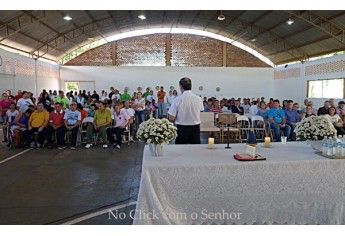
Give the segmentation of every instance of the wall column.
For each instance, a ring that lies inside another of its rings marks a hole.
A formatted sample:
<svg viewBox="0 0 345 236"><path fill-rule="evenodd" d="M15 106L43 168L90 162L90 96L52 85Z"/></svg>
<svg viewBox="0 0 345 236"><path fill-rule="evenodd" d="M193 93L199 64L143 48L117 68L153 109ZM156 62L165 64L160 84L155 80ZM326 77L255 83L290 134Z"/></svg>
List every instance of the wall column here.
<svg viewBox="0 0 345 236"><path fill-rule="evenodd" d="M223 42L223 48L222 52L223 58L222 66L225 67L227 66L227 49L226 51L227 47L227 43L225 42Z"/></svg>
<svg viewBox="0 0 345 236"><path fill-rule="evenodd" d="M112 65L116 66L116 42L115 40L112 44Z"/></svg>
<svg viewBox="0 0 345 236"><path fill-rule="evenodd" d="M171 34L167 34L166 39L166 66L171 66Z"/></svg>

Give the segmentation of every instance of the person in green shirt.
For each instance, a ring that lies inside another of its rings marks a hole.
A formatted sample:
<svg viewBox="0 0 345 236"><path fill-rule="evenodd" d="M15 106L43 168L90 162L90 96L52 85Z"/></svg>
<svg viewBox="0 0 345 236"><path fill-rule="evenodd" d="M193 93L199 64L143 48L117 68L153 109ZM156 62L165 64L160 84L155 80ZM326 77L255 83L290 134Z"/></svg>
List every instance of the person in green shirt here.
<svg viewBox="0 0 345 236"><path fill-rule="evenodd" d="M64 92L60 90L59 92L59 96L57 97L53 100L54 104L57 103L61 103L63 108L64 109L69 108L69 102L68 97L67 99L64 95Z"/></svg>
<svg viewBox="0 0 345 236"><path fill-rule="evenodd" d="M121 102L123 103L130 100L131 98L130 94L127 93L129 92L125 89L123 94L120 95Z"/></svg>
<svg viewBox="0 0 345 236"><path fill-rule="evenodd" d="M107 148L107 141L106 130L109 126L110 125L112 120L111 117L111 113L109 109L106 109L106 104L103 102L99 102L98 105L98 110L95 111L93 124L89 125L87 128L87 143L85 147L86 148L90 148L92 145L92 139L94 131L99 133L100 137L102 138L103 144L103 148Z"/></svg>
<svg viewBox="0 0 345 236"><path fill-rule="evenodd" d="M148 87L147 86L146 91L143 95L143 96L145 100L146 102L147 100L147 98L150 94L150 88Z"/></svg>

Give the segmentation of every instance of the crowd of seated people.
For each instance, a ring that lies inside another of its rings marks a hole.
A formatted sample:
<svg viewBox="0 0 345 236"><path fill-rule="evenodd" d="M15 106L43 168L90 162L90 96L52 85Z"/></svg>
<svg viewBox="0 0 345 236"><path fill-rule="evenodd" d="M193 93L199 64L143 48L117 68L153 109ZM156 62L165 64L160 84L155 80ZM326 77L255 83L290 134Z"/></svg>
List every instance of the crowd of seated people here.
<svg viewBox="0 0 345 236"><path fill-rule="evenodd" d="M218 100L215 98L210 98L204 97L203 104L204 102L204 111L207 112L221 113L223 112L236 113L240 115L245 115L249 117L258 115L262 117L267 125L272 131L278 142L281 141L281 132L291 141L296 141L296 136L294 130L298 122L307 117L314 116L321 116L326 115L329 117L337 131L337 135L345 135L345 128L343 122L345 114L345 102L341 100L336 108L334 105L335 101L332 99L324 101L324 106L317 109L313 107L313 101L305 99L302 106L292 100L284 100L282 105L279 100L271 98L267 104L263 97L255 99L244 98L243 101L241 98L235 99L236 98ZM260 123L258 125L262 127L264 125ZM218 103L222 104L220 107Z"/></svg>
<svg viewBox="0 0 345 236"><path fill-rule="evenodd" d="M0 103L0 113L5 125L3 127L4 138L3 142L7 142L7 135L10 131L16 147L27 146L33 148L41 148L45 143L48 148L56 147L61 150L66 148L65 138L67 133L71 135L70 146L71 150L76 148L78 134L81 129L86 132L86 148L91 148L94 136L97 132L103 143L103 148L107 148L109 142L117 148L121 147L121 135L128 128L131 134L130 140L136 139L135 134L140 124L144 121L151 118L162 118L178 95L176 90L165 93L164 87L160 87L160 91L156 93L148 87L144 93L140 87L131 95L126 87L121 94L119 89L111 87L109 92L102 90L101 94L82 91L71 91L66 93L62 91L43 90L36 101L31 92L18 90L17 96L13 96L9 90L3 94ZM285 100L281 103L276 99L270 98L267 104L264 97L255 99L245 98L218 99L204 97L204 112L221 113L225 112L251 116L260 115L275 135L276 141L280 141L280 131L292 141L296 140L294 130L298 122L307 117L317 115L328 115L333 123L339 134L345 134L344 124L342 119L345 114L345 102L340 101L337 107L333 98L324 102L324 106L316 110L313 106L313 102L306 99L301 106L292 100ZM82 123L86 117L92 117L94 122ZM264 125L259 122L259 126Z"/></svg>
<svg viewBox="0 0 345 236"><path fill-rule="evenodd" d="M41 148L45 145L50 149L56 147L61 150L66 149L66 134L71 133L71 149L76 149L77 139L80 130L86 131L86 148L90 148L93 143L94 132L98 134L103 143L103 148L108 148L108 141L117 148L121 147L121 136L124 131L128 127L132 135L128 141L134 141L136 131L141 123L146 120L152 118L163 118L163 114L167 114L169 107L178 95L176 90L170 91L168 95L164 92L164 87L161 87L158 99L153 90L148 87L144 95L140 87L131 96L126 87L121 95L119 90L111 86L109 94L104 89L100 95L94 90L92 95L90 92L83 91L75 92L71 91L66 93L62 91L43 90L36 102L36 100L31 92L19 90L17 96L12 96L10 90L3 94L0 104L0 112L2 116L3 126L3 142L8 142L8 136L9 132L13 136L14 146L18 148L22 147ZM81 122L87 117L92 117L94 122ZM157 101L166 101L167 106L158 103ZM116 139L108 136L115 134Z"/></svg>

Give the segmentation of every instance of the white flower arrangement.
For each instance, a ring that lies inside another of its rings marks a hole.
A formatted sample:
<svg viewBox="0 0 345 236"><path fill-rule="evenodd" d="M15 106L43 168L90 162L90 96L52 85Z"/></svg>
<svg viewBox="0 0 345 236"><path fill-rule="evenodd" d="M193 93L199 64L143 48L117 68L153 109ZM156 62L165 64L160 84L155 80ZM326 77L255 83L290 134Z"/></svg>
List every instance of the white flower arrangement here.
<svg viewBox="0 0 345 236"><path fill-rule="evenodd" d="M311 116L304 119L296 125L294 131L296 134L296 140L298 141L315 140L321 140L326 136L332 136L330 137L336 136L337 132L333 125L328 117L324 116Z"/></svg>
<svg viewBox="0 0 345 236"><path fill-rule="evenodd" d="M137 135L138 133L139 138L147 143L160 144L169 144L169 142L177 138L177 128L169 120L165 118L161 119L156 119L152 118L140 124L138 130Z"/></svg>

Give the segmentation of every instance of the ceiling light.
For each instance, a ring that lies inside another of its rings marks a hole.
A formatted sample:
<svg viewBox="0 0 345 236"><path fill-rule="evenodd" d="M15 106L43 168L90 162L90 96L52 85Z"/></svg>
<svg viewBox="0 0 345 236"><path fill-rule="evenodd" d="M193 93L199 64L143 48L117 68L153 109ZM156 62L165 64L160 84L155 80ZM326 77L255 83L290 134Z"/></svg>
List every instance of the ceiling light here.
<svg viewBox="0 0 345 236"><path fill-rule="evenodd" d="M218 17L218 20L222 21L226 19L225 15L222 14L222 10L221 13Z"/></svg>
<svg viewBox="0 0 345 236"><path fill-rule="evenodd" d="M252 42L256 42L256 38L255 37L250 40Z"/></svg>
<svg viewBox="0 0 345 236"><path fill-rule="evenodd" d="M140 14L138 17L139 19L144 20L146 19L146 16L144 14Z"/></svg>
<svg viewBox="0 0 345 236"><path fill-rule="evenodd" d="M294 23L294 19L293 21L290 17L289 20L286 21L287 24L290 25Z"/></svg>
<svg viewBox="0 0 345 236"><path fill-rule="evenodd" d="M67 17L66 15L63 19L67 21L69 21L73 19L71 17L67 15Z"/></svg>

